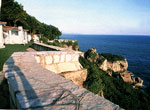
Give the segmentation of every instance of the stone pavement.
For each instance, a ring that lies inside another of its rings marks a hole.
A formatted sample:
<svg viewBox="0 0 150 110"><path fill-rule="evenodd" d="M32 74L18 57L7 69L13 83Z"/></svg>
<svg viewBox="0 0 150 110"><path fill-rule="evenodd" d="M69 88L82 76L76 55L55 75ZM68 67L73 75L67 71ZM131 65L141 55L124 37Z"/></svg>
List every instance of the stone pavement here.
<svg viewBox="0 0 150 110"><path fill-rule="evenodd" d="M39 64L38 64L36 60L33 52L21 52L17 53L14 53L6 62L3 68L3 71L8 81L10 94L11 96L11 108L23 109L48 110L120 110L121 108L117 105L99 96L92 93L85 89L74 84L72 81L68 80L61 76L44 68Z"/></svg>

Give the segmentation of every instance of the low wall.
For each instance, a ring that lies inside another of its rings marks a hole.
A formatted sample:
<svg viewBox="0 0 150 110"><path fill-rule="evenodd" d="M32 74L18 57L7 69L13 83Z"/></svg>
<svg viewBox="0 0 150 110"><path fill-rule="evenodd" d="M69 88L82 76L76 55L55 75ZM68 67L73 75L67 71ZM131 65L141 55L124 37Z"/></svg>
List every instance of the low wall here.
<svg viewBox="0 0 150 110"><path fill-rule="evenodd" d="M35 57L38 63L40 64L47 69L52 71L56 73L60 73L68 71L76 71L82 69L82 67L79 62L78 60L80 55L80 52L63 52L60 51L56 52L36 52Z"/></svg>
<svg viewBox="0 0 150 110"><path fill-rule="evenodd" d="M69 41L73 42L73 43L77 41L78 40L74 40L62 39L56 39L57 41L62 42L69 42ZM56 40L50 40L47 42L54 42Z"/></svg>
<svg viewBox="0 0 150 110"><path fill-rule="evenodd" d="M38 51L64 51L67 52L65 51L73 52L75 50L72 50L68 49L55 46L45 44L36 42L33 44L33 48L37 50Z"/></svg>
<svg viewBox="0 0 150 110"><path fill-rule="evenodd" d="M85 68L84 70L82 66L79 62L79 57L81 53L81 52L74 51L74 52L65 51L67 52L58 51L48 52L50 51L46 52L35 52L37 53L33 55L35 56L37 63L38 63L42 66L48 70L49 70L57 74L61 74L59 75L63 76L68 79L73 81L76 84L80 86L82 86L83 82L86 80L87 76L87 71Z"/></svg>
<svg viewBox="0 0 150 110"><path fill-rule="evenodd" d="M20 52L18 53L14 53L6 62L3 68L3 71L8 82L10 94L11 96L10 101L11 99L11 108L24 109L31 109L42 110L46 109L53 110L99 110L119 110L120 108L119 106L99 96L92 93L85 89L74 84L72 81L68 80L61 76L57 74L42 67L39 63L36 57L45 53L48 54L55 54L56 52L49 53L45 52ZM47 63L43 61L44 64ZM56 61L51 61L54 62Z"/></svg>

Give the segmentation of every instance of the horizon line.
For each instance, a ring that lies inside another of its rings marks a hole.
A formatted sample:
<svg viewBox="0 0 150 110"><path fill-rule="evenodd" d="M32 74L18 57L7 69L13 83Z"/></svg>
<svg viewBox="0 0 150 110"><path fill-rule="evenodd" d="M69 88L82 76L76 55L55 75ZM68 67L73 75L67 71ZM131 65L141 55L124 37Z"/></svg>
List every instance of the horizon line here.
<svg viewBox="0 0 150 110"><path fill-rule="evenodd" d="M127 36L150 36L150 34L92 34L78 33L62 33L62 35L120 35L124 36L122 35Z"/></svg>

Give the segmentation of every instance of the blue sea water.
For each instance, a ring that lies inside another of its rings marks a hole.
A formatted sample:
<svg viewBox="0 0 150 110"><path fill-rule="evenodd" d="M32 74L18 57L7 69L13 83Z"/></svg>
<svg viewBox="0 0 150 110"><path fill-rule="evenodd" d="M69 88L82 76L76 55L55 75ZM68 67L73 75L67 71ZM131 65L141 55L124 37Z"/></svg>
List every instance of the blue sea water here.
<svg viewBox="0 0 150 110"><path fill-rule="evenodd" d="M144 81L144 85L149 86L150 86L150 36L145 36L127 35L65 35L65 34L61 36L61 39L65 39L78 40L80 50L85 51L86 51L91 48L96 48L99 53L110 53L120 55L126 58L128 62L129 65L128 70L132 72L137 76L141 77Z"/></svg>

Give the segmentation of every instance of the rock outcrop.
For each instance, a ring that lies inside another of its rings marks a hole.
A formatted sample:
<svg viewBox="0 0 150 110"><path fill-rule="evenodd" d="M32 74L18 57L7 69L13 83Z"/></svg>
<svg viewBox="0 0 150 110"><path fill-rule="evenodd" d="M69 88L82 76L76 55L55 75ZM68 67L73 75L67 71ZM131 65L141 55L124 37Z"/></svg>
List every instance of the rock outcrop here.
<svg viewBox="0 0 150 110"><path fill-rule="evenodd" d="M81 87L83 86L83 82L86 80L87 76L87 69L82 69L80 70L76 71L64 72L59 74L67 79L71 80L72 81L77 85Z"/></svg>
<svg viewBox="0 0 150 110"><path fill-rule="evenodd" d="M131 76L134 74L132 72L128 73L126 72L122 72L124 73L120 73L121 78L125 81L123 82L129 82L127 83L133 84L134 81L133 80Z"/></svg>
<svg viewBox="0 0 150 110"><path fill-rule="evenodd" d="M108 75L112 76L113 74L117 75L117 76L122 78L124 82L125 82L129 83L133 85L133 88L138 88L143 86L143 80L139 77L134 77L132 72L128 73L129 72L126 72L128 67L128 63L127 60L120 56L109 54L104 55L108 57L107 58L102 55L99 55L96 50L97 49L92 48L88 50L85 54L85 58L90 61L90 62L95 63L99 66L99 68L105 71ZM117 59L119 60L116 60ZM112 61L109 61L110 60Z"/></svg>
<svg viewBox="0 0 150 110"><path fill-rule="evenodd" d="M134 82L133 88L138 88L143 86L143 80L139 77L135 77L133 78Z"/></svg>
<svg viewBox="0 0 150 110"><path fill-rule="evenodd" d="M99 65L99 69L100 68L105 71L109 71L110 70L116 72L123 72L127 70L128 66L128 62L126 60L124 61L120 61L110 62L106 59L105 59L102 64Z"/></svg>
<svg viewBox="0 0 150 110"><path fill-rule="evenodd" d="M96 49L94 48L92 48L88 50L85 54L85 58L91 62L96 63L98 61L99 57L99 56Z"/></svg>
<svg viewBox="0 0 150 110"><path fill-rule="evenodd" d="M91 62L96 63L98 64L99 68L107 72L111 75L112 75L112 71L115 72L122 72L126 71L128 67L128 63L126 59L124 60L120 60L112 62L109 61L101 55L98 54L95 48L92 48L88 50L85 54L85 58Z"/></svg>
<svg viewBox="0 0 150 110"><path fill-rule="evenodd" d="M138 88L143 86L143 80L139 77L133 77L133 73L132 72L128 73L126 72L122 72L124 73L120 73L120 75L124 82L125 82L129 83L133 85L133 88Z"/></svg>

